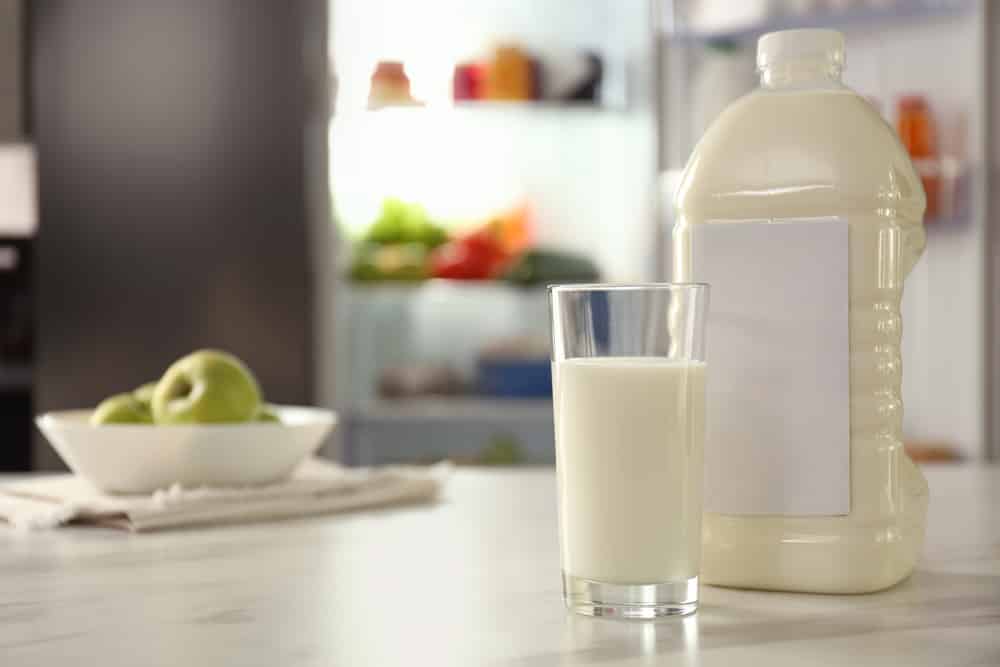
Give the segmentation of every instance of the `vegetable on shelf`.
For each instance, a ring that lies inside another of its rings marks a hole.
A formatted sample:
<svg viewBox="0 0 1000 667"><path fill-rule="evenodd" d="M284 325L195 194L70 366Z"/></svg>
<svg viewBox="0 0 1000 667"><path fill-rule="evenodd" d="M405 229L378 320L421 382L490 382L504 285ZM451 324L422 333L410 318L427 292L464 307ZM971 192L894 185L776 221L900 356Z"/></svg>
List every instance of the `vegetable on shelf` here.
<svg viewBox="0 0 1000 667"><path fill-rule="evenodd" d="M423 207L418 204L407 203L395 198L386 198L383 203L381 214L367 231L362 240L364 242L378 244L411 243L421 244L427 248L433 248L447 241L449 236L446 230L432 222Z"/></svg>
<svg viewBox="0 0 1000 667"><path fill-rule="evenodd" d="M593 261L581 255L567 252L543 249L533 249L525 252L503 272L502 278L508 282L523 286L533 286L551 283L580 282L596 282L600 280L600 271Z"/></svg>
<svg viewBox="0 0 1000 667"><path fill-rule="evenodd" d="M529 286L555 282L582 282L599 280L600 275L596 265L584 256L560 251L532 248L534 241L534 226L530 208L524 204L491 218L473 230L450 239L447 230L431 221L423 207L394 198L386 198L377 219L356 244L348 275L351 280L358 282L417 282L432 278L469 281L501 280L518 285Z"/></svg>
<svg viewBox="0 0 1000 667"><path fill-rule="evenodd" d="M494 278L503 270L510 258L497 235L488 227L449 242L435 249L430 258L430 272L433 277L460 280L486 280Z"/></svg>
<svg viewBox="0 0 1000 667"><path fill-rule="evenodd" d="M365 243L355 247L354 257L349 270L349 278L356 282L418 282L427 279L427 263L428 249L420 243L400 243L385 245Z"/></svg>
<svg viewBox="0 0 1000 667"><path fill-rule="evenodd" d="M428 278L428 258L430 250L446 242L448 238L446 230L431 221L422 206L387 197L383 203L380 216L366 232L354 249L354 254L348 273L351 280L358 282L418 282Z"/></svg>
<svg viewBox="0 0 1000 667"><path fill-rule="evenodd" d="M489 220L485 226L496 237L506 253L510 256L515 256L529 248L534 240L534 227L530 207L526 205L520 205L501 215L497 215Z"/></svg>
<svg viewBox="0 0 1000 667"><path fill-rule="evenodd" d="M431 255L431 276L439 278L462 280L486 280L498 278L512 261L532 243L533 230L530 212L528 206L519 206L504 214L496 216L474 231L437 248Z"/></svg>

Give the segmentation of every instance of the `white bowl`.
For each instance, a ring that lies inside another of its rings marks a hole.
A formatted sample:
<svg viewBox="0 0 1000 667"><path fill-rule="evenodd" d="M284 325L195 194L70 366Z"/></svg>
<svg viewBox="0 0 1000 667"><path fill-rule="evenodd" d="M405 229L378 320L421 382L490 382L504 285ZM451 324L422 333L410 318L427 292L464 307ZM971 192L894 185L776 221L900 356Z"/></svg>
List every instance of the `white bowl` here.
<svg viewBox="0 0 1000 667"><path fill-rule="evenodd" d="M274 406L281 422L254 422L227 424L167 425L126 424L89 425L90 409L46 413L36 418L37 425L71 470L106 493L149 493L178 483L186 487L259 485L278 481L288 476L300 462L318 450L336 422L336 414L329 410L308 407Z"/></svg>

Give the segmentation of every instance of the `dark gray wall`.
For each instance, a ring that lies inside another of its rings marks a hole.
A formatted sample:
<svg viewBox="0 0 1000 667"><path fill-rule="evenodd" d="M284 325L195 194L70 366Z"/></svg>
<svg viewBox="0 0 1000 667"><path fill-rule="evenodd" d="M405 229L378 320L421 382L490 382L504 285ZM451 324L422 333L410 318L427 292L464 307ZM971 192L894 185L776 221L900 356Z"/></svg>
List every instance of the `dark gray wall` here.
<svg viewBox="0 0 1000 667"><path fill-rule="evenodd" d="M22 0L0 0L0 143L22 140L22 35L23 13Z"/></svg>
<svg viewBox="0 0 1000 667"><path fill-rule="evenodd" d="M39 154L40 230L37 245L37 409L42 410L94 405L102 397L156 377L171 360L202 345L225 348L244 358L256 371L269 399L278 402L308 402L311 394L311 294L307 239L304 161L307 84L303 64L303 34L317 3L301 1L187 0L32 0L29 4L31 102L30 121ZM44 447L36 451L36 467L54 465L54 454Z"/></svg>

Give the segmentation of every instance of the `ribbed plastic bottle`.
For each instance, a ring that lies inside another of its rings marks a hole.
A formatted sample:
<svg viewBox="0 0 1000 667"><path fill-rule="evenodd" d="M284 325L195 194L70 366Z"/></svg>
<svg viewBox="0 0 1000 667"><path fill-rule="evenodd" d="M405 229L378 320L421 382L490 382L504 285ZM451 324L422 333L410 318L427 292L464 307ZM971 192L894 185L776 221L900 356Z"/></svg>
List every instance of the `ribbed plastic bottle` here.
<svg viewBox="0 0 1000 667"><path fill-rule="evenodd" d="M703 525L702 581L711 584L760 589L831 593L861 593L884 589L906 578L913 570L922 547L928 492L923 475L903 451L901 437L901 300L903 283L924 249L925 194L905 149L893 130L867 101L841 83L845 54L843 37L833 30L794 30L763 35L758 44L759 89L734 102L709 128L692 153L678 190L673 262L674 280L702 280L699 262L700 252L744 252L724 240L737 223L755 224L745 252L762 249L769 258L794 257L786 253L813 253L801 264L837 264L805 236L793 235L816 221L828 221L826 229L837 239L837 224L844 225L844 288L805 287L820 305L841 288L845 298L843 334L849 373L844 375L844 453L848 475L844 488L847 509L829 513L799 512L796 503L809 505L807 494L782 505L782 485L794 490L797 474L822 475L823 471L799 469L808 463L791 457L809 438L779 444L782 425L791 423L796 403L780 405L765 382L755 395L744 385L739 398L725 392L756 372L767 380L769 363L786 352L758 336L754 343L767 352L743 361L739 369L713 367L712 327L726 324L710 309L708 359L709 419L726 420L725 401L740 398L758 418L742 424L721 424L723 432L736 433L758 452L770 452L764 474L729 470L717 488L727 492L736 484L747 507L731 501L724 511L712 511L711 484L706 484L706 512ZM710 422L707 448L717 448L706 464L740 457L734 439L713 439ZM710 246L699 252L699 226L718 224ZM781 511L753 509L759 498L775 498ZM762 289L789 290L790 284L762 286ZM839 312L837 302L819 313ZM713 284L713 299L726 299ZM775 341L795 333L777 331ZM766 441L752 440L763 429ZM802 248L787 239L803 238Z"/></svg>

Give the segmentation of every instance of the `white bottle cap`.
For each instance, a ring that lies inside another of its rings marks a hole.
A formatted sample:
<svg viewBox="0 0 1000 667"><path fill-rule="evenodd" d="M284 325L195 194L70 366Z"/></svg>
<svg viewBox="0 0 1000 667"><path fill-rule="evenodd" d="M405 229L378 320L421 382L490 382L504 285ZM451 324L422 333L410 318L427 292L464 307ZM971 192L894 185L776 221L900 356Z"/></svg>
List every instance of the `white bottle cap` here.
<svg viewBox="0 0 1000 667"><path fill-rule="evenodd" d="M841 69L845 62L844 36L838 31L826 29L797 29L768 33L759 38L757 50L757 68L762 69L780 61L811 59L821 59Z"/></svg>

